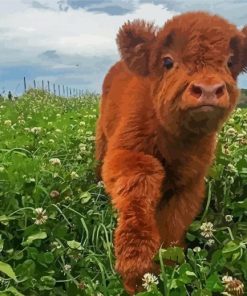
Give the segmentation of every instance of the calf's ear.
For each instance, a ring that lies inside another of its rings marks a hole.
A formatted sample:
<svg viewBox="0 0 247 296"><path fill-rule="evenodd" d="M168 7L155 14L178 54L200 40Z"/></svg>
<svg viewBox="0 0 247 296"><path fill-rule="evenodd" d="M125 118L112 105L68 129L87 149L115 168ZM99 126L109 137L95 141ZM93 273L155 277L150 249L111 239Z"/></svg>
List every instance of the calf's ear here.
<svg viewBox="0 0 247 296"><path fill-rule="evenodd" d="M144 76L149 75L149 64L150 48L155 38L156 34L156 28L152 23L148 23L142 20L133 20L135 21L125 23L120 29L117 35L116 39L119 51L122 58L126 64L129 69L139 75Z"/></svg>
<svg viewBox="0 0 247 296"><path fill-rule="evenodd" d="M244 35L243 49L242 52L242 62L243 70L241 71L246 72L247 72L247 24L242 30L242 32Z"/></svg>

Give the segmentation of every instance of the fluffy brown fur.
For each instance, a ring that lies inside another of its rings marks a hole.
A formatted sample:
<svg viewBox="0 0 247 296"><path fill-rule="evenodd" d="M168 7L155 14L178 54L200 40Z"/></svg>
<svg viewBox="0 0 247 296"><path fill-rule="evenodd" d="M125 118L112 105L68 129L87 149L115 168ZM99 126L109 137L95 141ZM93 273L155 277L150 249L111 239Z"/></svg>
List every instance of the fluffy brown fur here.
<svg viewBox="0 0 247 296"><path fill-rule="evenodd" d="M143 274L155 270L152 259L160 246L167 247L173 245L184 246L184 236L188 227L200 210L204 195L204 178L213 159L216 141L216 133L236 105L238 94L236 79L239 73L247 70L247 26L241 31L221 17L202 12L192 12L176 16L159 29L148 23L138 20L126 23L120 30L117 37L117 42L122 59L110 69L104 80L100 116L97 123L96 146L96 157L102 165L102 176L106 190L110 195L119 215L115 238L116 269L122 276L126 290L132 295L137 289ZM169 70L164 64L168 57L174 63Z"/></svg>

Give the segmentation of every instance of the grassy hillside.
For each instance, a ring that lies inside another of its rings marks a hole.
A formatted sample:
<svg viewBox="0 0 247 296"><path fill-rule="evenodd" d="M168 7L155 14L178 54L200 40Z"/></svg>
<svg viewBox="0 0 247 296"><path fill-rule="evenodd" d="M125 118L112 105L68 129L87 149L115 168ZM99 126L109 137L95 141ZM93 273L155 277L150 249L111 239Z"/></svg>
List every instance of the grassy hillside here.
<svg viewBox="0 0 247 296"><path fill-rule="evenodd" d="M239 100L239 102L238 106L241 107L245 107L246 109L247 105L247 89L242 89L241 92Z"/></svg>
<svg viewBox="0 0 247 296"><path fill-rule="evenodd" d="M98 102L96 97L89 95L83 98L67 100L39 92L31 91L15 102L0 102L0 202L0 295L50 296L54 295L69 296L83 295L90 296L110 296L125 295L120 279L114 270L114 259L112 239L116 220L116 213L112 208L101 183L97 183L94 173L95 162L93 157L95 124L98 111ZM247 287L247 219L247 133L247 109L237 109L219 136L219 144L217 150L217 159L210 171L210 175L207 179L207 196L201 214L193 224L187 234L188 250L173 248L160 251L157 258L172 258L177 260L177 266L171 267L162 265L162 273L153 284L150 277L144 278L148 290L137 295L162 295L179 296L220 295L224 292L228 295L243 295L243 284Z"/></svg>

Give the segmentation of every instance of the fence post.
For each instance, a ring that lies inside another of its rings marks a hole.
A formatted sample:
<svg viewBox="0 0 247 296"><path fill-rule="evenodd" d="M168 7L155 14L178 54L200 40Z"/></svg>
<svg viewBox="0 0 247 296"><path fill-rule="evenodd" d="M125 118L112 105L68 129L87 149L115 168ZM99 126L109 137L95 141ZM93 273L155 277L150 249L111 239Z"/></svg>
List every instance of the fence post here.
<svg viewBox="0 0 247 296"><path fill-rule="evenodd" d="M27 89L26 86L26 78L24 76L24 91L25 93Z"/></svg>
<svg viewBox="0 0 247 296"><path fill-rule="evenodd" d="M83 95L83 90L58 84L56 89L56 85L54 82L52 86L49 80L47 80L47 92L50 93L52 92L51 86L53 89L53 91L54 95L70 97L82 97ZM45 82L44 80L41 80L41 85L40 87L40 82L34 79L33 81L33 85L34 89L39 89L41 86L42 90L42 91L46 91ZM27 92L27 81L25 76L23 77L24 87L24 93Z"/></svg>

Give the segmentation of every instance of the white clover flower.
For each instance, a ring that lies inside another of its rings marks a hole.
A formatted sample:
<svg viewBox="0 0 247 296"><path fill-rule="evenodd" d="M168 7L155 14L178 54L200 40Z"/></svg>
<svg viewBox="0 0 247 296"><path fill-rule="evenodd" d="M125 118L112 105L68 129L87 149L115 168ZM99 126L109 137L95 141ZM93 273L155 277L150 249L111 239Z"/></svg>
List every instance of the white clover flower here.
<svg viewBox="0 0 247 296"><path fill-rule="evenodd" d="M84 134L84 130L82 129L78 129L78 134Z"/></svg>
<svg viewBox="0 0 247 296"><path fill-rule="evenodd" d="M12 125L12 121L10 120L5 120L4 123L4 125L9 126L11 126Z"/></svg>
<svg viewBox="0 0 247 296"><path fill-rule="evenodd" d="M72 180L77 179L79 178L79 176L76 172L72 171L71 174L71 179L74 179Z"/></svg>
<svg viewBox="0 0 247 296"><path fill-rule="evenodd" d="M79 123L80 126L85 126L87 124L83 121L82 121L80 122Z"/></svg>
<svg viewBox="0 0 247 296"><path fill-rule="evenodd" d="M214 245L215 244L215 240L214 239L210 239L206 242L206 246L207 245L210 247Z"/></svg>
<svg viewBox="0 0 247 296"><path fill-rule="evenodd" d="M222 281L225 287L225 291L221 294L225 295L236 296L240 296L244 295L244 284L239 280L230 276L226 275L227 276L223 276Z"/></svg>
<svg viewBox="0 0 247 296"><path fill-rule="evenodd" d="M25 124L25 120L21 119L17 122L21 125L24 125Z"/></svg>
<svg viewBox="0 0 247 296"><path fill-rule="evenodd" d="M71 271L71 267L72 268L70 264L65 264L64 266L64 270L67 271Z"/></svg>
<svg viewBox="0 0 247 296"><path fill-rule="evenodd" d="M150 273L146 273L146 275L145 273L142 280L143 282L142 286L148 291L150 291L152 287L152 285L158 285L158 278L154 275Z"/></svg>
<svg viewBox="0 0 247 296"><path fill-rule="evenodd" d="M227 176L227 179L231 185L232 184L234 183L234 178L231 176Z"/></svg>
<svg viewBox="0 0 247 296"><path fill-rule="evenodd" d="M231 215L225 215L225 218L226 222L231 222L233 220L233 216Z"/></svg>
<svg viewBox="0 0 247 296"><path fill-rule="evenodd" d="M230 153L230 151L227 145L223 145L222 148L222 152L227 155L231 154Z"/></svg>
<svg viewBox="0 0 247 296"><path fill-rule="evenodd" d="M36 208L35 211L36 214L42 214L45 210L42 208Z"/></svg>
<svg viewBox="0 0 247 296"><path fill-rule="evenodd" d="M52 158L48 161L53 165L61 165L61 162L59 158Z"/></svg>
<svg viewBox="0 0 247 296"><path fill-rule="evenodd" d="M205 238L209 238L213 237L213 232L216 230L212 227L214 227L213 223L209 222L206 222L202 224L200 228L201 230L201 235L205 237Z"/></svg>
<svg viewBox="0 0 247 296"><path fill-rule="evenodd" d="M91 141L95 141L96 137L95 136L91 136L87 138Z"/></svg>
<svg viewBox="0 0 247 296"><path fill-rule="evenodd" d="M229 124L234 124L235 122L234 118L231 117L228 121Z"/></svg>
<svg viewBox="0 0 247 296"><path fill-rule="evenodd" d="M237 132L234 128L230 127L232 128L229 128L226 132L227 135L236 135L237 133Z"/></svg>
<svg viewBox="0 0 247 296"><path fill-rule="evenodd" d="M243 138L245 139L239 139L239 143L243 145L247 145L247 138Z"/></svg>
<svg viewBox="0 0 247 296"><path fill-rule="evenodd" d="M47 211L42 208L36 208L35 210L36 218L34 223L38 225L44 224L47 221L48 217L46 213L46 212Z"/></svg>
<svg viewBox="0 0 247 296"><path fill-rule="evenodd" d="M102 188L104 187L104 182L103 181L100 181L97 183L97 187Z"/></svg>
<svg viewBox="0 0 247 296"><path fill-rule="evenodd" d="M86 151L87 147L85 144L81 143L80 145L79 143L79 148L81 152L84 151Z"/></svg>
<svg viewBox="0 0 247 296"><path fill-rule="evenodd" d="M59 191L55 190L53 190L50 192L50 196L53 198L58 198L60 195Z"/></svg>
<svg viewBox="0 0 247 296"><path fill-rule="evenodd" d="M34 183L35 182L35 178L29 178L27 181L31 183Z"/></svg>
<svg viewBox="0 0 247 296"><path fill-rule="evenodd" d="M231 172L236 172L234 173L238 172L236 168L233 164L229 163L226 168L227 168L227 170Z"/></svg>
<svg viewBox="0 0 247 296"><path fill-rule="evenodd" d="M244 132L238 134L237 137L238 141L240 139L242 139L246 136L246 132L242 131Z"/></svg>
<svg viewBox="0 0 247 296"><path fill-rule="evenodd" d="M32 129L31 127L31 131L30 129L31 133L35 134L39 134L42 130L42 128L40 127L33 127Z"/></svg>
<svg viewBox="0 0 247 296"><path fill-rule="evenodd" d="M234 279L230 276L226 275L222 277L222 282L225 284L232 281Z"/></svg>
<svg viewBox="0 0 247 296"><path fill-rule="evenodd" d="M195 253L199 253L201 250L202 249L198 246L196 247L194 247L193 250Z"/></svg>
<svg viewBox="0 0 247 296"><path fill-rule="evenodd" d="M78 289L83 290L84 290L84 289L86 286L87 285L83 282L79 282L77 285Z"/></svg>
<svg viewBox="0 0 247 296"><path fill-rule="evenodd" d="M61 244L56 241L55 241L51 243L52 250L59 249L62 247Z"/></svg>

